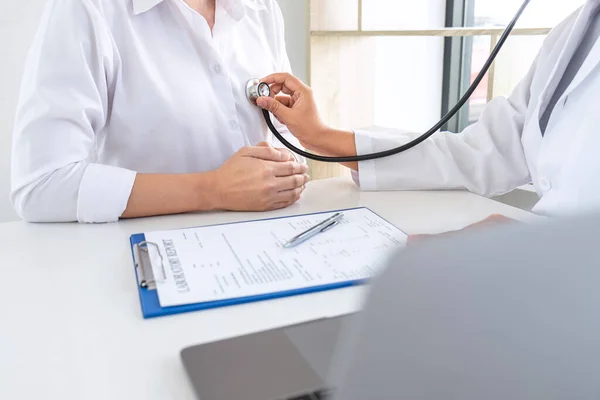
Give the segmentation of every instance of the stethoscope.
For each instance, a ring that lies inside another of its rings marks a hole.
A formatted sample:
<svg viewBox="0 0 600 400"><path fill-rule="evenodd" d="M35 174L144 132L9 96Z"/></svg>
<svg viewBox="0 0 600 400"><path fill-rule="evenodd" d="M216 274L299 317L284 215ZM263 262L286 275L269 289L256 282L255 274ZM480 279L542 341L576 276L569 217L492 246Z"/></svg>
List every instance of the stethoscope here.
<svg viewBox="0 0 600 400"><path fill-rule="evenodd" d="M469 88L455 106L436 124L427 132L410 142L399 147L380 152L355 156L341 157L331 157L316 155L305 151L296 147L285 139L277 130L272 122L270 113L266 110L262 110L264 118L269 129L278 140L289 149L295 153L308 159L316 161L333 163L354 162L359 162L383 158L395 155L406 151L418 145L426 140L441 129L449 120L453 118L470 98L490 68L522 14L530 2L530 0L525 0L515 16L509 24L500 38L483 67ZM271 90L269 85L257 79L253 79L247 83L246 92L247 97L250 102L255 105L258 98L271 95Z"/></svg>

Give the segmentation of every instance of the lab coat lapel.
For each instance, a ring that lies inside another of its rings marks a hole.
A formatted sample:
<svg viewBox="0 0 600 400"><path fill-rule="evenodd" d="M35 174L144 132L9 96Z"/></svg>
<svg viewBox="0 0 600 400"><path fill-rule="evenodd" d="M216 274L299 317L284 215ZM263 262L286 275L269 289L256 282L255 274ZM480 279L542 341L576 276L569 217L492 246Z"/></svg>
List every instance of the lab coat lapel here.
<svg viewBox="0 0 600 400"><path fill-rule="evenodd" d="M596 1L588 1L583 8L567 39L561 50L556 62L553 67L546 86L541 92L535 117L539 121L540 116L546 109L552 96L556 90L561 79L565 72L570 61L573 57L580 43L589 23L591 18L597 7ZM539 123L536 125L539 127Z"/></svg>
<svg viewBox="0 0 600 400"><path fill-rule="evenodd" d="M548 64L546 68L548 78L545 85L538 95L538 100L523 134L522 142L529 161L529 165L532 176L535 181L537 174L537 161L544 142L539 122L541 115L545 110L560 81L582 38L596 5L596 1L588 1L585 6L581 9L579 16L565 39L556 42L555 47L548 58Z"/></svg>
<svg viewBox="0 0 600 400"><path fill-rule="evenodd" d="M572 82L566 90L563 96L568 96L582 84L591 72L595 70L598 66L600 59L600 40L598 40L592 48L589 54L584 61L578 73ZM599 6L598 3L594 3L593 11L591 15L595 15Z"/></svg>

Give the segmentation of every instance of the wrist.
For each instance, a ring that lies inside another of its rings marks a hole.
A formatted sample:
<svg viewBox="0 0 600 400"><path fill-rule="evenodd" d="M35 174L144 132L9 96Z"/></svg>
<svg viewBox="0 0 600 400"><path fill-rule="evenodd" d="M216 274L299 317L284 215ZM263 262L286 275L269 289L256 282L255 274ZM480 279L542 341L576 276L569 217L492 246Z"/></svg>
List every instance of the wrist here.
<svg viewBox="0 0 600 400"><path fill-rule="evenodd" d="M193 174L193 190L195 194L194 200L196 211L213 211L221 209L222 203L222 191L219 184L219 170L209 171L211 172Z"/></svg>
<svg viewBox="0 0 600 400"><path fill-rule="evenodd" d="M307 139L299 137L298 138L302 146L308 150L315 152L319 149L323 147L325 141L328 134L335 130L325 125L312 129L311 133Z"/></svg>
<svg viewBox="0 0 600 400"><path fill-rule="evenodd" d="M327 127L321 130L313 137L317 138L307 143L302 143L308 150L327 156L341 157L357 155L354 132L349 131L339 130Z"/></svg>

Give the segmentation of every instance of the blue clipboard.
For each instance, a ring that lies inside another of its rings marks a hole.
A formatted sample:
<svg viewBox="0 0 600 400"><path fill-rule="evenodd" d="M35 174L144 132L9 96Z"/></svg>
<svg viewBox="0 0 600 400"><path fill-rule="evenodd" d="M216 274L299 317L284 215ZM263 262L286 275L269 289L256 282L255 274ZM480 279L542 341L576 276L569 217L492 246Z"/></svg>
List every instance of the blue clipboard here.
<svg viewBox="0 0 600 400"><path fill-rule="evenodd" d="M144 285L144 279L141 275L137 264L140 256L135 254L139 245L145 242L145 234L135 234L130 237L130 241L135 273L143 317L147 319L190 312L244 304L255 302L276 299L344 288L363 284L367 282L363 280L357 280L293 290L280 292L270 293L254 296L239 298L169 307L161 307L157 291L149 288ZM207 226L214 226L231 225L252 222L292 218L304 215L317 215L361 209L366 209L373 212L365 206L347 209L305 214L287 216L283 217L259 219L251 221L246 221L212 225Z"/></svg>

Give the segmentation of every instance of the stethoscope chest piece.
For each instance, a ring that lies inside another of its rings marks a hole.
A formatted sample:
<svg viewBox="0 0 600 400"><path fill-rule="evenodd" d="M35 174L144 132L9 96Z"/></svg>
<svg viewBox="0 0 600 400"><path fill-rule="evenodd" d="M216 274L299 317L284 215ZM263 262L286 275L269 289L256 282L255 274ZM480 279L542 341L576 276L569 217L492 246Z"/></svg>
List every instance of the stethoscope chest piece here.
<svg viewBox="0 0 600 400"><path fill-rule="evenodd" d="M246 95L248 99L253 105L257 106L257 99L260 97L266 97L270 96L271 92L269 85L263 82L258 79L252 79L247 82L246 89Z"/></svg>

